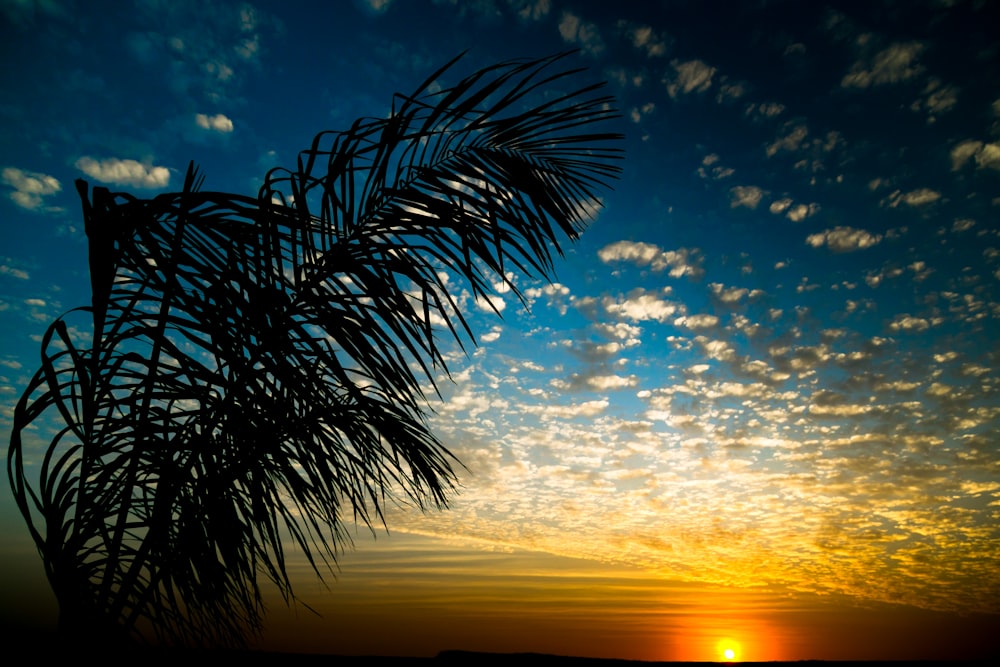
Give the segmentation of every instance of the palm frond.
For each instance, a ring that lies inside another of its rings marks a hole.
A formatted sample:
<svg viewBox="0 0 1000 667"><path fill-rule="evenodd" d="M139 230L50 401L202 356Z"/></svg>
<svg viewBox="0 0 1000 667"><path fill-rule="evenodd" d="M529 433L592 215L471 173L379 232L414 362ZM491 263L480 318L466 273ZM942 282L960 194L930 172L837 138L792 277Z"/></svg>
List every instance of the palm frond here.
<svg viewBox="0 0 1000 667"><path fill-rule="evenodd" d="M448 64L410 95L396 95L388 118L359 120L346 132L319 134L293 170L272 170L256 197L201 191L202 176L190 166L182 191L142 200L78 183L90 245L92 301L93 342L83 348L62 318L50 327L43 342L43 363L17 406L7 467L15 497L42 555L67 625L92 617L100 626L181 643L240 643L262 627L264 611L259 576L271 580L288 601L295 598L286 567L285 542L293 542L321 577L349 538L347 525L381 523L387 502L444 507L455 482L455 460L427 427L425 387L446 371L444 340L476 340L449 281L458 277L477 299L491 295L491 285L516 272L548 278L565 239L576 239L585 224L585 211L599 205L599 194L619 172L618 134L591 130L616 117L612 100L595 86L570 87L578 70L552 70L566 54L538 60L508 62L476 72L450 88L437 89L436 80L455 64ZM25 428L46 418L61 424L32 482L25 458Z"/></svg>

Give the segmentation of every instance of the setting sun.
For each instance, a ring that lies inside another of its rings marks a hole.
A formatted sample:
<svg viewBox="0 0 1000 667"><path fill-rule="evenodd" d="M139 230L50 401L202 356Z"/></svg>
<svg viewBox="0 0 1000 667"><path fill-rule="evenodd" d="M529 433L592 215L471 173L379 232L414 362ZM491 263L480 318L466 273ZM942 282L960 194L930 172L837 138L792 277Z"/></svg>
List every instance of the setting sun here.
<svg viewBox="0 0 1000 667"><path fill-rule="evenodd" d="M726 638L719 641L716 646L718 656L725 661L730 662L739 660L741 656L741 652L739 643L731 639Z"/></svg>

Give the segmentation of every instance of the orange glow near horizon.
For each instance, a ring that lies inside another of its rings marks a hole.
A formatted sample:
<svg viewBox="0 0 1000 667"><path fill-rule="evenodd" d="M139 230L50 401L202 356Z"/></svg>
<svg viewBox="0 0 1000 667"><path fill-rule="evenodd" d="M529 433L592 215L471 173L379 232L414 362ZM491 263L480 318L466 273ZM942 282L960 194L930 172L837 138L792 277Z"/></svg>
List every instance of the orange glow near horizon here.
<svg viewBox="0 0 1000 667"><path fill-rule="evenodd" d="M729 638L725 638L718 641L716 645L716 654L715 658L721 661L728 662L736 662L742 660L742 653L740 644L734 640Z"/></svg>
<svg viewBox="0 0 1000 667"><path fill-rule="evenodd" d="M731 616L723 619L710 614L691 617L685 627L679 627L675 632L684 638L665 659L684 662L719 662L726 663L783 661L789 658L781 638L785 633L769 622L755 616L751 614L742 618ZM726 600L721 597L715 600L724 609Z"/></svg>

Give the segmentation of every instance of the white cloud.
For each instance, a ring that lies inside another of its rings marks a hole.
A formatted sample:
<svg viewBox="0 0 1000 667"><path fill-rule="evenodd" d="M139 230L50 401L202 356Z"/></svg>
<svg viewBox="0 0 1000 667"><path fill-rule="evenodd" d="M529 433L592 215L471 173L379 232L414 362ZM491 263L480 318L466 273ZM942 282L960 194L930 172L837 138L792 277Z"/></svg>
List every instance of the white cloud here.
<svg viewBox="0 0 1000 667"><path fill-rule="evenodd" d="M914 207L933 203L941 198L940 192L927 188L920 188L904 193L898 190L891 193L883 200L883 204L885 204L892 208L896 207L901 203Z"/></svg>
<svg viewBox="0 0 1000 667"><path fill-rule="evenodd" d="M1000 170L1000 143L986 143L975 140L965 140L956 145L952 150L950 154L952 165L952 170L957 170L963 167L971 158L975 163L977 168L990 168Z"/></svg>
<svg viewBox="0 0 1000 667"><path fill-rule="evenodd" d="M484 297L482 296L476 298L476 304L481 310L500 313L506 308L506 302L500 295L488 295Z"/></svg>
<svg viewBox="0 0 1000 667"><path fill-rule="evenodd" d="M720 340L710 340L702 336L697 336L694 341L699 345L706 356L712 359L725 362L730 362L736 360L736 352L732 345L726 341Z"/></svg>
<svg viewBox="0 0 1000 667"><path fill-rule="evenodd" d="M764 194L763 190L756 186L736 186L730 189L730 194L731 198L730 207L735 208L741 206L754 209L758 206Z"/></svg>
<svg viewBox="0 0 1000 667"><path fill-rule="evenodd" d="M20 207L31 210L38 209L42 205L44 197L52 195L62 190L61 185L57 179L45 174L22 170L11 166L3 169L1 176L4 184L14 188L13 192L9 193L9 197Z"/></svg>
<svg viewBox="0 0 1000 667"><path fill-rule="evenodd" d="M866 414L872 410L872 406L864 404L841 404L839 405L810 405L809 410L810 414L819 416L842 417L856 416Z"/></svg>
<svg viewBox="0 0 1000 667"><path fill-rule="evenodd" d="M648 57L656 57L665 55L667 50L667 44L666 40L655 32L653 28L647 25L638 25L632 24L626 21L619 21L619 25L636 48L645 52Z"/></svg>
<svg viewBox="0 0 1000 667"><path fill-rule="evenodd" d="M652 320L659 321L664 321L675 314L678 309L677 305L649 294L645 294L617 302L604 304L606 311L610 314L624 316L636 321Z"/></svg>
<svg viewBox="0 0 1000 667"><path fill-rule="evenodd" d="M975 140L965 140L956 145L950 152L950 156L952 164L952 170L959 170L969 159L974 157L983 147L983 142Z"/></svg>
<svg viewBox="0 0 1000 667"><path fill-rule="evenodd" d="M896 317L889 325L893 331L920 332L926 331L934 323L926 318L915 317L908 314L903 314Z"/></svg>
<svg viewBox="0 0 1000 667"><path fill-rule="evenodd" d="M531 20L538 21L548 15L551 10L551 0L523 0L520 2L511 3L517 8L515 10L519 18L523 20Z"/></svg>
<svg viewBox="0 0 1000 667"><path fill-rule="evenodd" d="M747 297L755 298L761 296L764 292L758 289L751 290L741 287L733 287L727 288L721 283L711 283L709 287L712 293L713 297L722 303L729 304L736 303Z"/></svg>
<svg viewBox="0 0 1000 667"><path fill-rule="evenodd" d="M7 264L0 264L0 275L4 275L21 280L28 280L30 277L26 271L12 267Z"/></svg>
<svg viewBox="0 0 1000 667"><path fill-rule="evenodd" d="M565 42L579 44L583 52L595 56L603 52L605 48L604 42L596 25L592 23L584 22L579 16L564 10L558 27L560 34Z"/></svg>
<svg viewBox="0 0 1000 667"><path fill-rule="evenodd" d="M129 185L141 188L161 188L169 185L170 173L167 167L146 165L134 160L128 159L109 158L99 161L85 155L76 161L75 166L89 176L101 182L119 185Z"/></svg>
<svg viewBox="0 0 1000 667"><path fill-rule="evenodd" d="M696 279L703 275L702 260L696 250L681 248L675 251L664 251L654 244L626 241L620 241L607 245L598 252L599 259L606 264L615 261L629 261L639 266L648 265L654 271L661 271L669 267L669 276L674 277L680 277L686 275Z"/></svg>
<svg viewBox="0 0 1000 667"><path fill-rule="evenodd" d="M814 203L807 204L798 204L787 211L786 217L794 222L800 222L806 218L815 214L820 208L818 204Z"/></svg>
<svg viewBox="0 0 1000 667"><path fill-rule="evenodd" d="M833 252L848 252L867 248L878 244L882 239L882 235L872 234L864 230L843 226L838 227L815 234L809 235L806 240L807 244L815 247L828 246Z"/></svg>
<svg viewBox="0 0 1000 667"><path fill-rule="evenodd" d="M229 133L233 131L233 121L221 113L213 116L198 113L195 118L196 124L201 128L222 133Z"/></svg>
<svg viewBox="0 0 1000 667"><path fill-rule="evenodd" d="M969 230L976 225L975 220L967 218L954 219L951 229L952 232L960 232Z"/></svg>
<svg viewBox="0 0 1000 667"><path fill-rule="evenodd" d="M685 94L703 92L711 86L713 76L717 69L708 65L702 61L697 59L685 62L675 60L671 62L675 75L666 87L671 97L676 97L680 92Z"/></svg>
<svg viewBox="0 0 1000 667"><path fill-rule="evenodd" d="M615 300L609 297L605 298L601 303L609 314L617 316L623 316L636 321L653 320L662 322L678 313L682 309L679 305L660 298L653 294L644 292L640 292L631 295L622 300Z"/></svg>
<svg viewBox="0 0 1000 667"><path fill-rule="evenodd" d="M782 198L771 203L769 207L769 211L774 214L781 214L790 207L793 202L793 200L789 198Z"/></svg>
<svg viewBox="0 0 1000 667"><path fill-rule="evenodd" d="M602 375L587 378L587 385L592 389L600 391L607 390L613 390L633 387L638 384L638 379L634 376L625 377L616 375Z"/></svg>
<svg viewBox="0 0 1000 667"><path fill-rule="evenodd" d="M674 325L679 327L683 326L691 330L712 328L718 325L719 319L717 316L708 314L693 314L695 315L683 316L674 320Z"/></svg>
<svg viewBox="0 0 1000 667"><path fill-rule="evenodd" d="M853 64L848 74L843 77L841 85L845 87L868 88L869 86L903 81L915 77L923 71L923 67L916 62L917 56L923 51L924 46L918 42L894 43L871 58L860 60Z"/></svg>
<svg viewBox="0 0 1000 667"><path fill-rule="evenodd" d="M772 103L759 103L761 104L752 103L748 104L746 108L745 114L757 118L770 118L781 114L784 110L785 106L779 103L770 102Z"/></svg>
<svg viewBox="0 0 1000 667"><path fill-rule="evenodd" d="M977 153L975 157L977 167L982 168L990 168L1000 170L1000 143L987 143Z"/></svg>
<svg viewBox="0 0 1000 667"><path fill-rule="evenodd" d="M918 112L923 110L928 112L928 122L932 123L936 121L937 116L953 109L957 103L958 89L952 85L946 85L937 78L931 78L922 93L922 97L911 105L911 110Z"/></svg>
<svg viewBox="0 0 1000 667"><path fill-rule="evenodd" d="M531 412L541 413L547 416L556 418L569 419L577 417L595 417L605 411L610 404L608 399L599 399L566 406L557 405L535 406L525 406L526 411Z"/></svg>
<svg viewBox="0 0 1000 667"><path fill-rule="evenodd" d="M633 107L630 113L630 120L635 123L639 123L643 117L651 113L655 110L655 103L651 102L647 102L639 107Z"/></svg>
<svg viewBox="0 0 1000 667"><path fill-rule="evenodd" d="M771 157L781 150L796 151L801 147L803 142L808 135L808 129L806 125L800 124L786 124L785 128L787 131L785 135L777 139L766 147L766 156Z"/></svg>

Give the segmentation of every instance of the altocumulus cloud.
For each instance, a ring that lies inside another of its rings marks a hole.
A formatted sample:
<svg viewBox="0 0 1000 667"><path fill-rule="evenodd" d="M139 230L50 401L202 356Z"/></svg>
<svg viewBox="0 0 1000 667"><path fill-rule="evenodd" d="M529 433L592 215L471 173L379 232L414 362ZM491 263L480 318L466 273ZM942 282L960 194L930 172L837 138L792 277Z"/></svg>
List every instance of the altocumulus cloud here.
<svg viewBox="0 0 1000 667"><path fill-rule="evenodd" d="M866 88L870 86L891 83L895 83L913 78L923 71L923 67L916 62L918 55L923 51L924 46L918 42L895 43L878 53L870 60L860 60L853 65L849 73L843 77L841 84L846 88L852 87Z"/></svg>
<svg viewBox="0 0 1000 667"><path fill-rule="evenodd" d="M1000 143L986 143L976 140L966 140L956 145L950 153L952 165L952 170L957 170L964 166L971 158L978 168L991 168L1000 170Z"/></svg>
<svg viewBox="0 0 1000 667"><path fill-rule="evenodd" d="M821 247L825 245L835 252L848 252L867 248L878 244L882 239L881 235L872 234L865 230L842 226L815 234L809 235L806 240L807 244L814 247Z"/></svg>
<svg viewBox="0 0 1000 667"><path fill-rule="evenodd" d="M213 116L199 113L195 116L196 124L201 128L221 133L232 133L234 126L232 120L220 113Z"/></svg>
<svg viewBox="0 0 1000 667"><path fill-rule="evenodd" d="M695 60L684 62L674 60L670 63L675 73L672 81L667 86L668 94L675 99L679 94L699 93L706 91L712 84L712 80L717 70L713 67L700 60Z"/></svg>
<svg viewBox="0 0 1000 667"><path fill-rule="evenodd" d="M625 261L633 263L638 266L648 265L655 273L670 268L669 275L673 277L680 277L686 275L692 278L699 278L703 275L702 258L697 250L692 250L681 248L675 251L665 251L656 245L642 242L618 241L602 248L598 253L599 259L605 264L617 261Z"/></svg>
<svg viewBox="0 0 1000 667"><path fill-rule="evenodd" d="M145 165L135 160L112 158L97 160L85 155L76 161L75 166L89 176L101 182L119 185L129 185L141 188L160 188L168 185L170 176L169 170L165 167L159 166Z"/></svg>
<svg viewBox="0 0 1000 667"><path fill-rule="evenodd" d="M20 207L31 210L37 209L42 205L43 197L58 193L61 189L61 185L57 179L45 174L27 171L11 167L3 168L2 175L3 183L15 189L8 196Z"/></svg>

